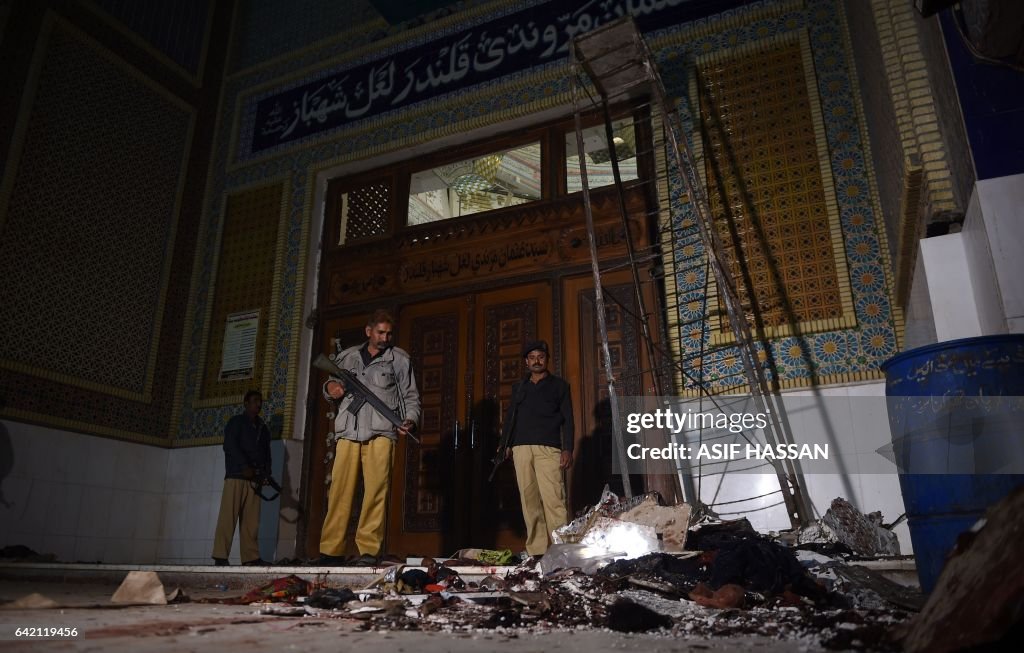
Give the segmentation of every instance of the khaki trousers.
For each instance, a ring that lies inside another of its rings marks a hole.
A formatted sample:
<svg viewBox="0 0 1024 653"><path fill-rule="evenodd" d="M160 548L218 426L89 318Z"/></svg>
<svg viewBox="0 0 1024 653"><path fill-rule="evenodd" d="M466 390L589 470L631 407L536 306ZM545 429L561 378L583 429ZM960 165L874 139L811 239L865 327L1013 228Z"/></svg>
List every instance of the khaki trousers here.
<svg viewBox="0 0 1024 653"><path fill-rule="evenodd" d="M328 510L321 533L320 553L339 557L344 554L345 539L360 471L363 477L364 492L355 542L360 555L381 556L386 525L387 507L394 447L394 441L384 436L376 436L371 441L363 442L341 439L337 441L332 474L332 480L328 495Z"/></svg>
<svg viewBox="0 0 1024 653"><path fill-rule="evenodd" d="M257 539L258 535L261 500L253 489L249 481L229 478L224 480L223 490L215 534L212 558L228 559L234 535L236 520L239 524L240 558L243 563L260 558Z"/></svg>
<svg viewBox="0 0 1024 653"><path fill-rule="evenodd" d="M566 495L560 463L561 452L558 448L540 445L521 445L512 447L513 458L527 532L526 551L531 555L542 555L548 549L550 532L567 523Z"/></svg>

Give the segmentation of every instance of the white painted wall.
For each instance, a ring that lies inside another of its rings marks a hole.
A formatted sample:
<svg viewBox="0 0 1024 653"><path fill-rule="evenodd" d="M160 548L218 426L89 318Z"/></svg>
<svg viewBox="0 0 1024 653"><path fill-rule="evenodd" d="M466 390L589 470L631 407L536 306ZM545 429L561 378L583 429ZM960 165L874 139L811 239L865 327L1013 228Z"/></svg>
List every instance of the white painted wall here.
<svg viewBox="0 0 1024 653"><path fill-rule="evenodd" d="M936 342L977 336L1024 332L1024 285L1020 281L1024 276L1024 174L980 181L974 189L961 233L924 239L920 243L918 263L912 281L905 333L905 349L911 349Z"/></svg>
<svg viewBox="0 0 1024 653"><path fill-rule="evenodd" d="M3 500L0 509L0 541L3 545L24 544L39 553L53 553L60 561L143 563L155 562L161 538L168 450L61 431L17 422L0 421L0 439L5 439L10 447L11 467L0 481Z"/></svg>
<svg viewBox="0 0 1024 653"><path fill-rule="evenodd" d="M929 292L927 276L923 256L917 256L905 320L904 342L904 349L912 349L938 342Z"/></svg>
<svg viewBox="0 0 1024 653"><path fill-rule="evenodd" d="M833 499L841 496L863 513L881 511L885 523L893 522L905 511L896 468L876 451L892 442L885 405L885 382L784 392L789 429L796 443L828 444L832 463L818 466L804 465L803 473L814 519L827 511ZM724 518L733 519L746 517L757 530L763 532L790 529L790 523L784 508L776 505L782 498L778 493L761 499L731 503L777 490L779 486L775 474L742 472L708 477L701 482L700 499L709 504ZM912 553L909 530L905 522L894 529L904 554ZM735 470L752 464L745 460L736 463ZM798 402L789 400L796 397L800 398ZM790 410L798 405L800 410ZM714 410L706 406L702 410Z"/></svg>
<svg viewBox="0 0 1024 653"><path fill-rule="evenodd" d="M166 474L165 508L162 523L160 545L156 560L160 564L209 564L223 485L224 467L223 449L219 445L170 450ZM271 562L277 558L277 521L273 517L279 513L280 499L262 504L259 537L260 556ZM273 474L280 482L283 465L283 445L281 441L272 441ZM236 530L229 559L234 564L240 564L238 535Z"/></svg>
<svg viewBox="0 0 1024 653"><path fill-rule="evenodd" d="M962 233L956 233L921 240L919 255L926 271L926 279L937 342L983 335L979 312L972 283L972 271L969 266Z"/></svg>
<svg viewBox="0 0 1024 653"><path fill-rule="evenodd" d="M209 564L225 468L221 445L170 450L63 431L11 421L0 421L0 450L11 452L9 463L0 468L0 546L23 544L42 554L53 553L59 561L137 564ZM261 514L260 555L269 560L276 559L279 501L265 503ZM284 462L284 443L272 442L275 476L280 480ZM230 559L238 564L237 533Z"/></svg>
<svg viewBox="0 0 1024 653"><path fill-rule="evenodd" d="M787 392L785 396L813 398L820 401L821 411L810 410L794 419L793 432L795 442L826 443L840 453L844 474L807 473L805 477L814 512L818 517L825 512L834 498L843 497L863 513L881 511L884 521L892 522L905 512L896 468L876 451L892 441L885 404L885 382ZM903 554L913 553L907 522L894 528Z"/></svg>
<svg viewBox="0 0 1024 653"><path fill-rule="evenodd" d="M992 254L977 187L972 195L963 226L962 235L963 244L970 275L971 285L982 334L999 334L1006 333L1005 311L1003 307Z"/></svg>
<svg viewBox="0 0 1024 653"><path fill-rule="evenodd" d="M1005 328L985 333L1024 333L1024 285L1020 281L1024 276L1024 173L979 181L976 185L965 221L964 232L972 241L970 248L972 255L972 270L994 277L994 283L1005 321ZM973 257L977 251L984 252L986 244L992 260L987 266L978 265ZM990 278L988 284L994 284Z"/></svg>

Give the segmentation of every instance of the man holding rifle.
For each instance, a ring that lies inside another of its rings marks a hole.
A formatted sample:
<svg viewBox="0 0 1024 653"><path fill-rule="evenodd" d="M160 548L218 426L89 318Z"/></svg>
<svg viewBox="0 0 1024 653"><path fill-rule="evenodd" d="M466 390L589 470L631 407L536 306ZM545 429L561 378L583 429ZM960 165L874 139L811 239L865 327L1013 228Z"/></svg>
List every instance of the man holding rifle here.
<svg viewBox="0 0 1024 653"><path fill-rule="evenodd" d="M526 552L535 557L541 557L548 549L550 533L567 522L566 492L562 473L572 466L574 442L574 421L569 383L547 371L548 347L546 341L533 341L524 346L523 354L529 375L513 387L512 398L503 425L502 443L511 448L527 531Z"/></svg>
<svg viewBox="0 0 1024 653"><path fill-rule="evenodd" d="M378 565L382 551L395 441L399 435L409 437L420 417L420 399L409 355L402 349L392 346L394 318L385 310L377 310L369 318L365 330L368 341L341 351L333 362L340 368L349 372L380 401L368 403L356 394L357 388L346 388L341 378L333 375L324 385L324 396L335 405L334 433L337 439L327 511L321 534L319 563L325 565L342 565L345 548L345 537L360 472L363 477L364 492L355 542L361 556L354 563L363 566ZM403 421L396 425L372 403L381 402ZM348 410L354 400L356 411Z"/></svg>

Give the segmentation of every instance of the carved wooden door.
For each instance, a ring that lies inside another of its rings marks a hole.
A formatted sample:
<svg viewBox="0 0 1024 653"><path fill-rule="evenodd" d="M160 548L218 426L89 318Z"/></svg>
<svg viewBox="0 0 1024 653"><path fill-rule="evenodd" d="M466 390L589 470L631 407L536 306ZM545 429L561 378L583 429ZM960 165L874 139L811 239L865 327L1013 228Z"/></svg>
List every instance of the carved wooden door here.
<svg viewBox="0 0 1024 653"><path fill-rule="evenodd" d="M399 441L395 456L386 550L401 555L448 555L459 547L464 497L461 484L469 472L465 459L460 454L461 421L466 412L465 381L467 370L470 297L464 296L451 299L416 303L403 307L398 318L398 344L410 354L421 398L421 421L417 435L419 443L409 439Z"/></svg>
<svg viewBox="0 0 1024 653"><path fill-rule="evenodd" d="M558 371L557 345L554 341L554 309L550 282L539 282L445 299L406 304L397 311L397 344L410 353L423 406L418 442L400 440L395 453L385 549L391 554L442 556L466 547L523 549L525 534L512 461L503 463L492 483L487 481L512 385L525 374L521 351L524 343L541 337L552 345L551 370ZM314 381L311 405L316 414L311 454L312 458L307 546L308 555L316 555L326 503L329 448L323 435L331 430L327 404L318 391L327 374ZM334 340L346 347L364 341L364 313L325 320L320 350L328 354L335 350ZM358 498L348 530L351 537L358 519ZM347 553L354 553L350 536Z"/></svg>
<svg viewBox="0 0 1024 653"><path fill-rule="evenodd" d="M614 492L621 493L621 478L612 473L611 413L598 328L592 275L569 277L563 283L563 324L565 345L566 379L571 384L577 419L574 464L569 481L570 509L574 512L593 504L599 499L606 482ZM602 285L606 309L606 324L617 393L621 398L651 393L651 378L645 356L633 285L629 273L624 271L603 276ZM632 480L634 493L642 491L642 478L636 475Z"/></svg>
<svg viewBox="0 0 1024 653"><path fill-rule="evenodd" d="M543 339L553 346L552 355L557 356L557 346L554 342L554 312L552 290L548 282L539 282L481 294L475 300L473 405L471 415L473 473L469 505L470 529L479 546L522 551L525 544L525 529L512 460L504 461L491 483L487 480L492 468L492 461L500 436L502 422L512 395L512 385L526 374L521 348L528 340ZM558 360L549 360L549 368L555 371Z"/></svg>
<svg viewBox="0 0 1024 653"><path fill-rule="evenodd" d="M522 345L531 339L552 337L552 297L549 283L540 283L404 306L399 314L398 342L412 357L423 408L419 442L401 441L396 451L387 543L388 551L402 555L447 555L466 547L523 549L524 530L512 462L503 464L492 484L487 481L512 383L523 376Z"/></svg>

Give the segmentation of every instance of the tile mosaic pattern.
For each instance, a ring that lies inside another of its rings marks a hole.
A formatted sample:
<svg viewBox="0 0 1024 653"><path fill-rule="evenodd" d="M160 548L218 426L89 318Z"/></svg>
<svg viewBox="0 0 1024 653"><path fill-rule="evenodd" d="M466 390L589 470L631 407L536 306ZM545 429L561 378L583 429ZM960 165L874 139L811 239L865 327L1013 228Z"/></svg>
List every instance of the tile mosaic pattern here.
<svg viewBox="0 0 1024 653"><path fill-rule="evenodd" d="M214 307L203 378L202 395L203 399L220 398L239 399L250 389L260 389L266 364L265 356L268 328L267 317L271 309L278 229L280 221L283 188L280 183L231 195L228 199L217 268L216 284L213 293ZM260 319L253 378L248 380L218 381L222 361L224 326L230 313L260 310Z"/></svg>
<svg viewBox="0 0 1024 653"><path fill-rule="evenodd" d="M135 0L91 0L102 10L193 76L199 76L206 34L209 27L209 13L210 3L206 0L162 0L158 2L139 2Z"/></svg>
<svg viewBox="0 0 1024 653"><path fill-rule="evenodd" d="M805 3L767 0L686 25L674 25L646 35L672 95L686 96L691 63L696 55L725 50L803 29L809 40L823 116L831 173L835 181L844 248L863 260L848 259L857 327L773 340L763 359L775 361L780 383L785 386L843 382L878 377L878 365L895 346L895 331L879 231L862 123L857 119L857 85L849 66L851 56L844 44L844 25L840 0L809 0ZM251 139L239 127L250 123L245 116L229 112L222 117L201 240L217 242L221 196L232 189L274 179L289 180L287 239L279 308L271 318L277 322L276 359L265 410L287 409L295 392L289 373L296 365L307 237L307 225L313 212L311 180L318 170L488 124L568 101L568 85L563 61L526 71L390 115L357 124L327 141L312 141L305 147L251 162L235 160L235 146ZM197 442L218 432L232 413L230 407L204 409L194 405L198 383L199 349L206 329L204 289L211 283L213 250L200 251L194 304L187 347L179 440ZM225 90L225 106L234 107L255 87L270 95L320 73L324 55L346 46L340 41L320 50L298 52L295 57L231 77ZM677 182L672 188L677 226L692 218ZM728 373L728 350L704 362L710 372ZM439 22L452 31L489 20L488 13L476 13L463 24ZM407 48L429 37L416 31L408 42L388 41L387 48ZM680 291L687 294L687 284L702 283L699 273L692 279L678 279ZM382 52L371 52L346 63L351 66ZM711 336L698 330L693 345ZM515 9L494 8L495 15Z"/></svg>
<svg viewBox="0 0 1024 653"><path fill-rule="evenodd" d="M841 7L828 0L809 2L805 10L796 10L759 22L755 28L731 28L709 39L697 40L696 47L703 53L753 46L759 39L754 36L769 39L795 31L806 31L813 61L827 144L829 174L834 184L847 272L837 278L838 283L849 283L857 326L772 339L762 358L766 373L783 387L846 382L880 377L879 364L896 351L896 333L890 301L890 290L875 204L870 191L871 181L857 113L856 87L846 62L851 55L845 50ZM703 357L705 377L725 380L736 371L730 363L737 358L728 347ZM678 286L688 300L680 314L684 319L692 306L698 305L705 276L699 269L677 279ZM683 353L694 356L712 341L711 330L696 330L681 337ZM694 217L677 182L672 191L677 208L676 225L690 230L695 229ZM669 73L677 89L687 86L693 70L681 65ZM686 60L685 47L662 49L663 66ZM685 126L691 135L695 121L688 105L681 107Z"/></svg>
<svg viewBox="0 0 1024 653"><path fill-rule="evenodd" d="M3 366L110 395L145 400L150 390L176 227L180 188L191 128L191 111L165 97L104 51L59 24L51 32L32 107L21 142L20 155L6 205L6 219L1 221L0 284L0 356ZM123 421L116 415L99 423L131 422L130 410ZM13 396L6 397L10 406L27 406ZM124 170L141 170L145 174L126 174Z"/></svg>
<svg viewBox="0 0 1024 653"><path fill-rule="evenodd" d="M765 324L777 327L794 319L806 323L841 318L844 310L840 293L827 204L823 189L814 124L804 74L801 49L798 41L700 65L697 81L705 156L705 178L716 192L709 193L711 208L721 241L727 244L726 260L729 273L735 280L741 277L741 262L749 271L755 300ZM742 304L751 304L751 294L745 285L738 284ZM721 333L732 333L722 307Z"/></svg>

